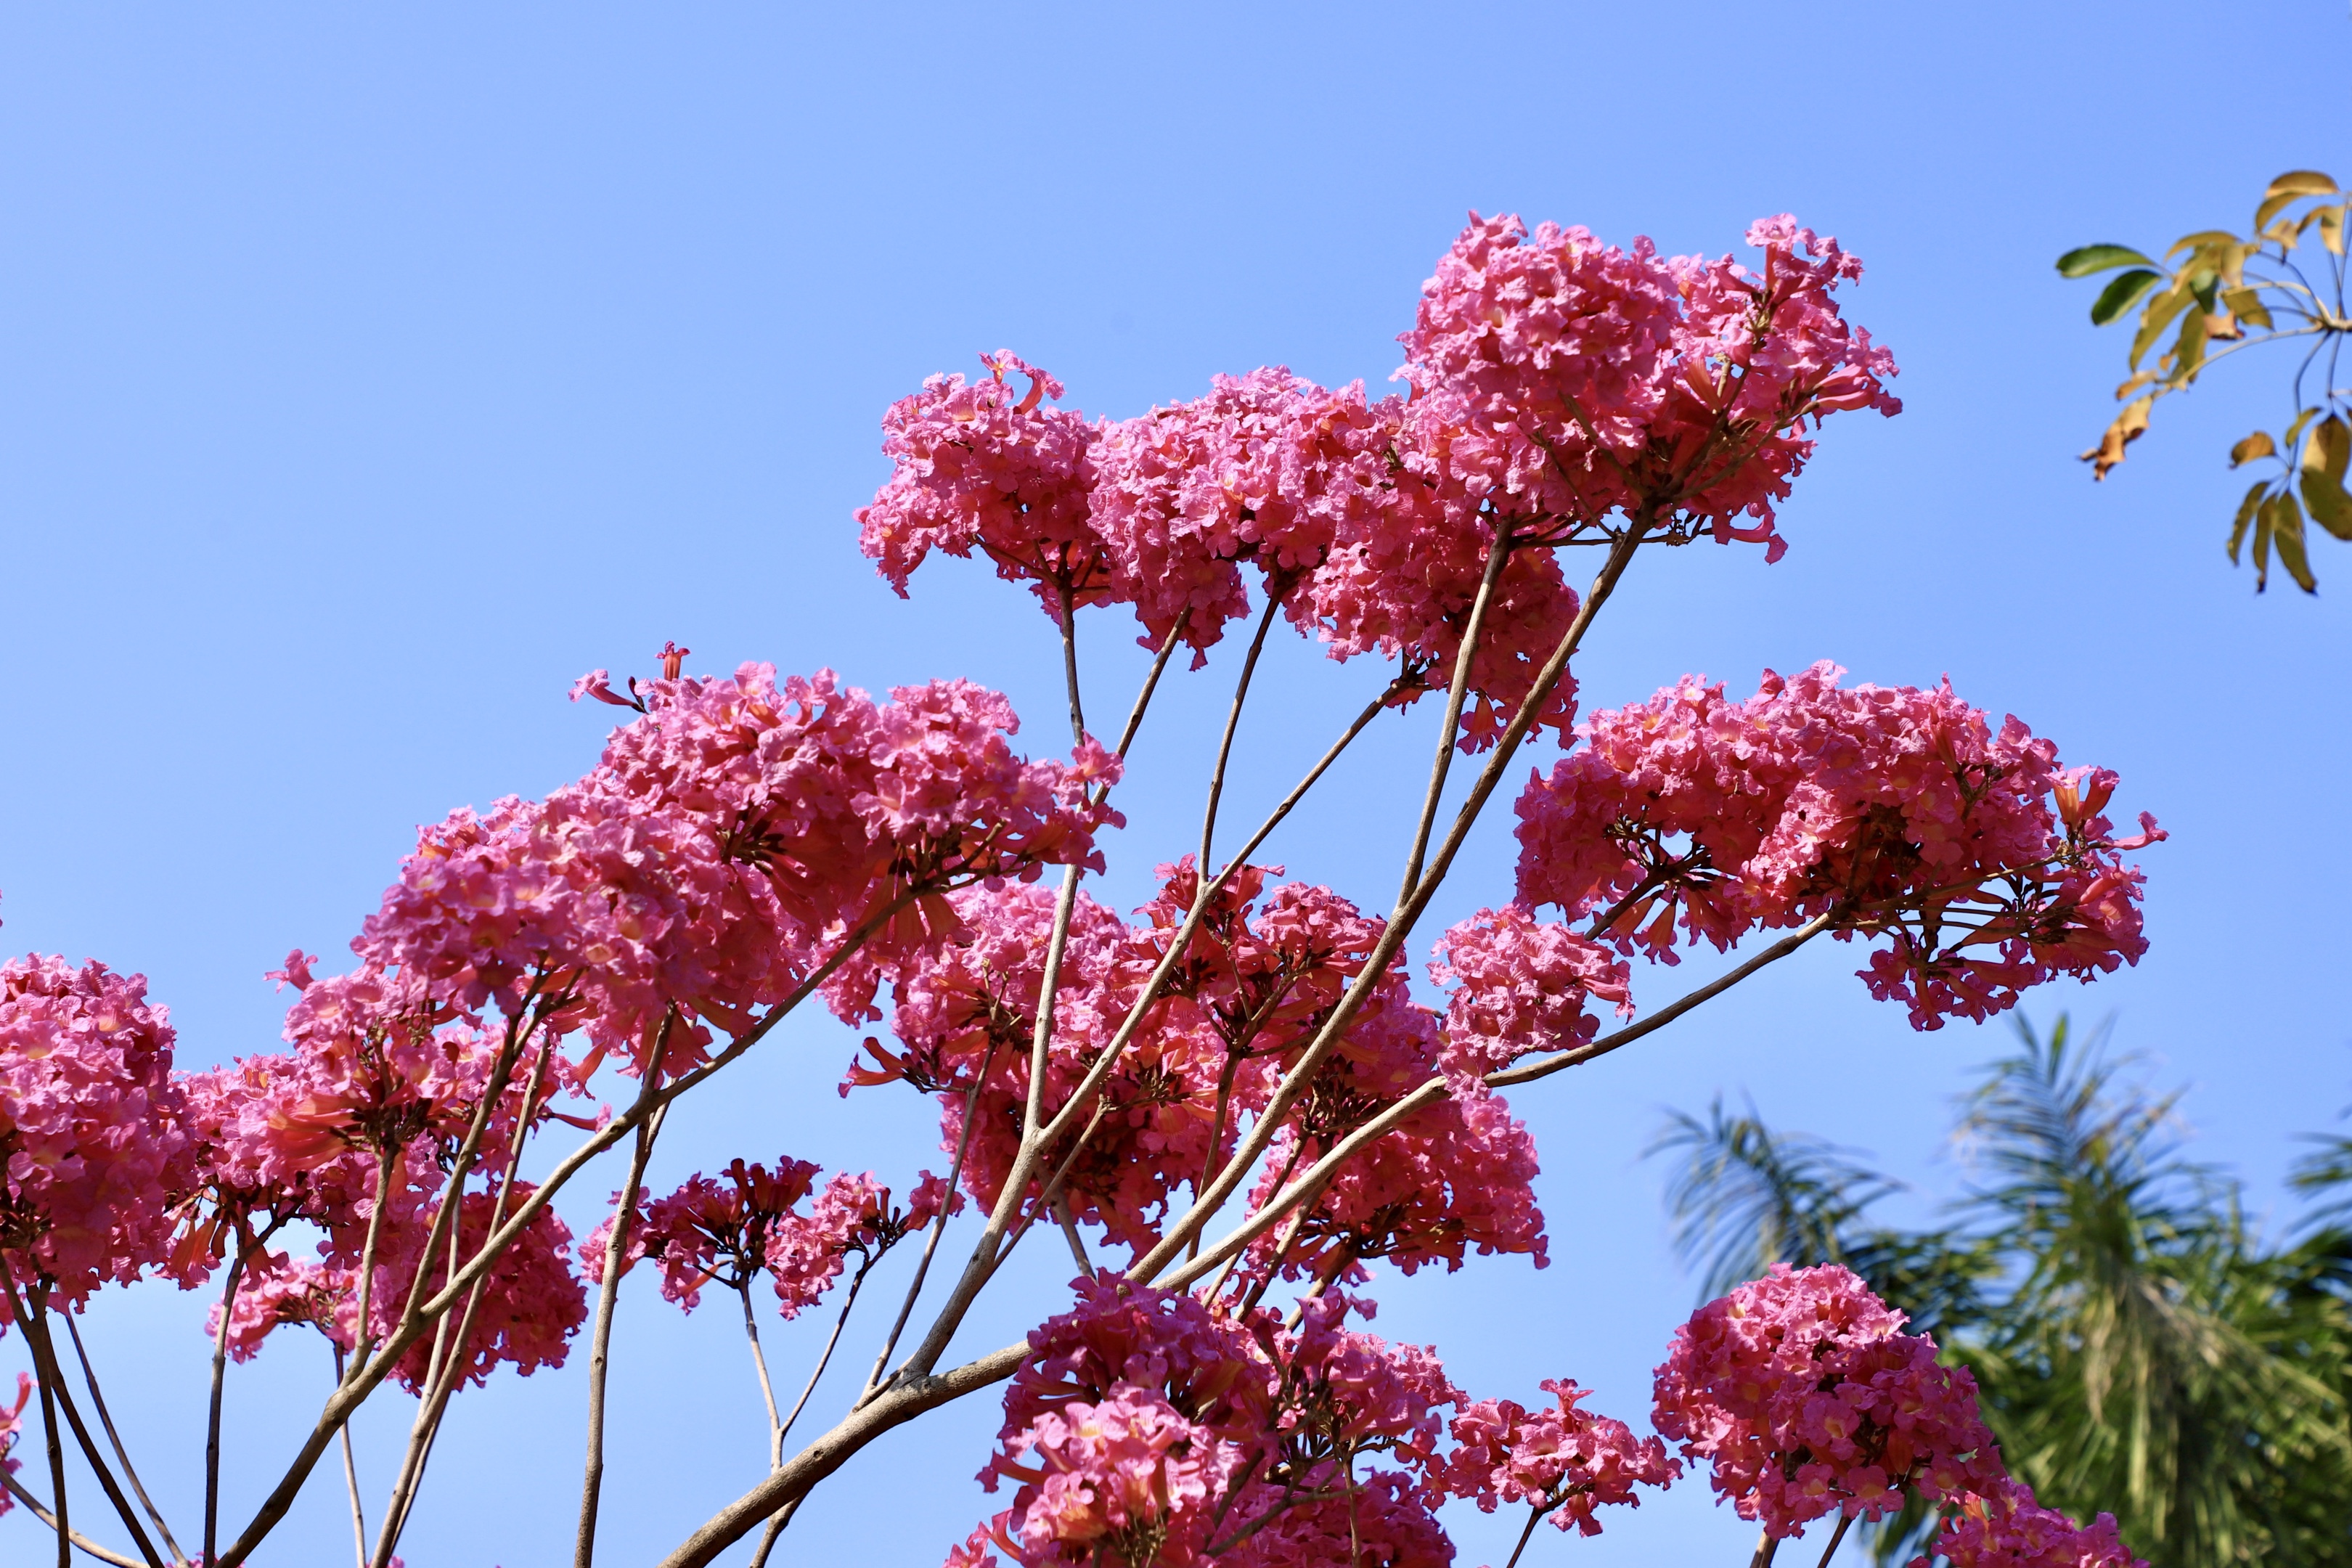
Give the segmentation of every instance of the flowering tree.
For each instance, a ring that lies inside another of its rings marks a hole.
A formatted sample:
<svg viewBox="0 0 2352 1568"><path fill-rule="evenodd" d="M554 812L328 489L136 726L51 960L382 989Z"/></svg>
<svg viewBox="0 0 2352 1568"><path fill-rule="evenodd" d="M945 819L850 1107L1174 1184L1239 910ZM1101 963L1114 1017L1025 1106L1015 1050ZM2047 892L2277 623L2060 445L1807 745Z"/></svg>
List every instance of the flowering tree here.
<svg viewBox="0 0 2352 1568"><path fill-rule="evenodd" d="M510 798L426 828L338 975L293 952L284 1051L187 1073L141 979L38 955L0 968L5 1320L32 1352L48 1477L10 1475L7 1490L71 1546L114 1563L247 1563L340 1440L360 1563L391 1563L453 1394L508 1364L526 1374L589 1333L587 1454L574 1562L590 1568L602 1504L606 1373L622 1279L644 1263L679 1310L735 1294L770 1419L763 1476L664 1560L687 1568L751 1537L761 1563L805 1497L887 1430L1003 1383L1004 1422L982 1478L1008 1504L947 1555L950 1565L1444 1564L1453 1554L1435 1511L1451 1499L1584 1531L1698 1462L1772 1549L1815 1518L1874 1518L1916 1495L1947 1505L1955 1563L2123 1563L2111 1527L2076 1528L2007 1480L1968 1379L1840 1268L1777 1272L1699 1312L1660 1369L1654 1437L1530 1368L1549 1404L1466 1394L1434 1353L1368 1332L1370 1281L1497 1253L1546 1262L1533 1141L1501 1095L1628 1047L1821 936L1862 946L1864 983L1926 1029L2003 1010L2040 980L2106 973L2141 955L2139 847L2104 816L2117 780L1938 689L1847 686L1826 663L1736 700L1696 676L1580 722L1571 660L1636 559L1703 539L1783 552L1775 516L1832 413L1895 409L1891 357L1838 309L1857 261L1785 216L1751 228L1752 264L1604 247L1583 230L1473 217L1424 288L1394 397L1262 369L1135 419L1088 422L1051 376L1003 352L902 399L884 419L892 477L860 517L864 547L901 594L932 554L981 555L1037 597L1068 678L1068 757L1024 759L1003 697L954 679L870 698L831 674L691 676L673 645L652 679L585 676L572 693L629 710L592 771L537 803ZM772 1150L719 1150L674 1194L645 1190L665 1116L812 1003L853 1026L887 1022L849 1067L842 1093L917 1092L939 1105L937 1169L832 1174ZM157 1278L217 1290L202 1526L174 1536L142 1487L86 1363L68 1380L57 1340L99 1288ZM1150 900L1127 914L1092 897L1126 755L1177 652L1197 671L1236 623L1246 634L1197 842L1170 848ZM1430 774L1385 914L1253 858L1359 734L1426 698L1440 710ZM1276 620L1376 674L1325 755L1236 848L1220 845L1220 803L1241 713ZM297 1324L333 1345L339 1381L257 1507L223 1516L217 1445L226 1365ZM1424 987L1408 964L1416 928L1525 746L1549 736L1566 755L1520 791L1516 896L1435 936ZM950 1355L971 1307L1039 1232L1069 1247L1077 1277L1020 1343ZM1081 613L1134 616L1157 658L1112 742L1087 723L1077 633ZM362 1507L346 1424L389 1380L417 1401L391 1497ZM782 1315L831 1311L824 1354L788 1406L758 1341L770 1297ZM1716 979L1637 1012L1631 968L1703 944L1741 955ZM551 1203L605 1153L620 1167L609 1217L577 1244ZM65 1484L68 1440L97 1477L127 1552L92 1541ZM843 1346L866 1375L820 1436L792 1437ZM900 1247L917 1258L904 1292L848 1335L871 1270ZM525 1152L562 1125L583 1136L521 1179ZM1599 563L1580 594L1565 563Z"/></svg>

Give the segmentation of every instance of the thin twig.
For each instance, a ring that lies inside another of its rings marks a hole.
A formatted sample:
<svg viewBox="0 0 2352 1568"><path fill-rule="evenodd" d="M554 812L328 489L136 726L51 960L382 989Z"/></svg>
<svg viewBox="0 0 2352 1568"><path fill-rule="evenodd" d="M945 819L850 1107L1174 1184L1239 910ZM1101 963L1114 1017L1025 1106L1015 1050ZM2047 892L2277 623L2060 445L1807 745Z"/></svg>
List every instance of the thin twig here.
<svg viewBox="0 0 2352 1568"><path fill-rule="evenodd" d="M1647 1017L1583 1046L1531 1062L1524 1062L1486 1075L1486 1081L1496 1089L1533 1081L1609 1053L1656 1030L1741 982L1766 966L1786 957L1827 929L1838 919L1837 910L1821 915L1712 982L1696 988Z"/></svg>
<svg viewBox="0 0 2352 1568"><path fill-rule="evenodd" d="M1249 646L1235 687L1207 792L1196 869L1203 877L1212 860L1213 835L1230 755L1251 683L1267 634L1281 603L1280 595L1268 592L1266 603Z"/></svg>
<svg viewBox="0 0 2352 1568"><path fill-rule="evenodd" d="M11 1272L0 1262L0 1284L5 1284L12 1318L22 1327L43 1392L45 1421L53 1441L58 1441L54 1418L60 1410L88 1465L129 1531L142 1558L154 1568L164 1568L161 1558L98 1449L75 1405L55 1353L53 1341L47 1325L49 1282L40 1281L29 1289L19 1301ZM53 1468L59 1516L69 1523L64 1487L60 1447Z"/></svg>
<svg viewBox="0 0 2352 1568"><path fill-rule="evenodd" d="M347 1422L341 1430L341 1443L354 1535L357 1568L367 1568L368 1552L362 1500L356 1470L355 1456L350 1426ZM345 1357L341 1346L329 1340L333 1353L337 1384L341 1385L345 1375Z"/></svg>
<svg viewBox="0 0 2352 1568"><path fill-rule="evenodd" d="M1082 1277L1091 1279L1096 1271L1092 1264L1066 1200L1056 1196L1053 1205L1053 1212L1066 1238L1074 1258Z"/></svg>
<svg viewBox="0 0 2352 1568"><path fill-rule="evenodd" d="M373 1149L377 1165L374 1199L364 1235L360 1262L354 1324L355 1344L352 1364L354 1369L366 1365L373 1342L371 1324L373 1270L378 1253L382 1220L389 1197L392 1162L399 1155L398 1145L377 1144Z"/></svg>
<svg viewBox="0 0 2352 1568"><path fill-rule="evenodd" d="M125 1477L158 1531L163 1544L174 1561L184 1561L185 1556L141 1481L111 1418L78 1329L76 1315L68 1311L63 1315L95 1410Z"/></svg>
<svg viewBox="0 0 2352 1568"><path fill-rule="evenodd" d="M69 1529L60 1530L57 1517L9 1473L0 1470L0 1486L25 1506L45 1525L58 1532L61 1544L67 1542L96 1559L118 1568L144 1568L138 1560L118 1553ZM69 1555L61 1552L60 1563L70 1563Z"/></svg>
<svg viewBox="0 0 2352 1568"><path fill-rule="evenodd" d="M1515 1568L1530 1540L1534 1530L1545 1514L1545 1509L1538 1503L1530 1506L1529 1517L1505 1568Z"/></svg>
<svg viewBox="0 0 2352 1568"><path fill-rule="evenodd" d="M444 1314L428 1366L425 1394L415 1421L395 1488L397 1512L389 1524L392 1544L395 1550L412 1513L450 1400L470 1363L471 1331L488 1288L487 1277L476 1281L458 1317L454 1336L444 1334L449 1321ZM494 1196L487 1228L494 1233L505 1216L555 1046L554 1030L542 1028L540 1051L525 1084L520 1111L514 1124L506 1163ZM460 1224L451 1227L449 1274L454 1277L458 1268Z"/></svg>
<svg viewBox="0 0 2352 1568"><path fill-rule="evenodd" d="M854 1277L843 1306L822 1352L790 1415L775 1429L771 1466L772 1472L782 1467L782 1446L785 1436L806 1406L827 1367L866 1276L883 1254L878 1252L865 1260ZM772 1519L748 1568L763 1568L774 1543L790 1517L793 1505L788 1504ZM771 1402L772 1421L774 1407Z"/></svg>
<svg viewBox="0 0 2352 1568"><path fill-rule="evenodd" d="M1391 917L1356 977L1294 1065L1278 1083L1252 1129L1210 1187L1129 1270L1130 1279L1151 1280L1220 1210L1260 1159L1294 1103L1385 975L1506 772L1599 610L1631 562L1646 526L1638 522L1620 537L1575 616L1506 727L1419 885Z"/></svg>
<svg viewBox="0 0 2352 1568"><path fill-rule="evenodd" d="M1853 1515L1842 1513L1835 1530L1820 1560L1817 1568L1827 1568L1831 1561L1853 1522Z"/></svg>
<svg viewBox="0 0 2352 1568"><path fill-rule="evenodd" d="M1189 606L1180 616L1162 643L1136 699L1114 752L1123 759L1139 729L1160 677L1190 619L1192 611Z"/></svg>
<svg viewBox="0 0 2352 1568"><path fill-rule="evenodd" d="M1456 743L1461 714L1485 619L1511 550L1508 521L1498 518L1481 582L1473 602L1459 647L1423 804L1407 860L1397 901L1399 909L1410 899L1418 883Z"/></svg>
<svg viewBox="0 0 2352 1568"><path fill-rule="evenodd" d="M336 1433L395 1366L429 1323L454 1308L577 1173L634 1131L647 1117L740 1058L849 960L872 935L913 900L914 893L906 890L866 916L827 959L748 1030L704 1065L673 1081L650 1106L640 1102L569 1152L510 1217L491 1234L456 1278L394 1330L387 1343L369 1357L354 1358L348 1382L326 1402L303 1444L235 1542L221 1556L216 1568L238 1568L283 1518Z"/></svg>
<svg viewBox="0 0 2352 1568"><path fill-rule="evenodd" d="M917 1302L958 1192L961 1176L973 1131L977 1098L993 1065L999 1043L992 1037L980 1070L965 1097L964 1110L942 1202L929 1228L924 1247L900 1309L870 1371L858 1402L862 1405L880 1384L884 1371Z"/></svg>
<svg viewBox="0 0 2352 1568"><path fill-rule="evenodd" d="M59 1568L69 1568L71 1531L63 1455L56 1407L49 1379L44 1376L37 1379L43 1417L46 1448L53 1482L54 1528L58 1537L57 1561ZM10 1287L12 1312L21 1323L25 1321L14 1300L13 1282Z"/></svg>
<svg viewBox="0 0 2352 1568"><path fill-rule="evenodd" d="M760 1338L751 1296L751 1276L747 1276L736 1285L742 1308L747 1338L770 1424L770 1466L772 1469L782 1464L782 1425Z"/></svg>
<svg viewBox="0 0 2352 1568"><path fill-rule="evenodd" d="M575 1568L592 1568L604 1466L604 1420L611 1329L630 1228L661 1117L658 1113L644 1121L637 1131L627 1178L619 1197L608 1238L592 1347L584 1474L575 1545ZM675 1009L666 1014L656 1047L644 1068L645 1081L639 1098L641 1103L652 1099L657 1090L661 1061Z"/></svg>
<svg viewBox="0 0 2352 1568"><path fill-rule="evenodd" d="M230 1261L219 1306L220 1318L211 1361L209 1399L205 1447L205 1484L203 1540L205 1563L215 1561L219 1495L220 1435L228 1344L234 1304L253 1244L246 1237L241 1225L234 1228L239 1244L236 1254Z"/></svg>

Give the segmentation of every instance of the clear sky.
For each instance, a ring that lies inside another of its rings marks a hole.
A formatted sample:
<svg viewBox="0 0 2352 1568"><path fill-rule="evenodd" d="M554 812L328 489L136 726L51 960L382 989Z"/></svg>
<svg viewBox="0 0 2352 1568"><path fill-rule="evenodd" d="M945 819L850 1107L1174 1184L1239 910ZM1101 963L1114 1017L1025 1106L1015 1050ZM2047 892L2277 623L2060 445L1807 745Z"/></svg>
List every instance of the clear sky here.
<svg viewBox="0 0 2352 1568"><path fill-rule="evenodd" d="M1937 679L2123 773L2122 807L2154 809L2175 837L2148 855L2150 957L2093 990L2036 994L2031 1016L2105 1016L2187 1098L2199 1154L2239 1169L2271 1221L2294 1141L2352 1100L2345 1005L2347 549L2320 541L2316 601L2226 567L2227 441L2285 419L2283 363L2239 362L2175 405L2106 485L2074 459L2108 418L2125 342L2049 265L2063 248L2242 223L2272 174L2344 160L2342 0L2204 5L1395 5L25 7L0 15L0 674L14 695L0 744L0 942L146 973L192 1066L272 1047L284 1002L260 977L294 944L337 958L423 821L574 777L593 760L608 715L562 700L583 668L644 669L667 637L711 670L756 658L874 688L956 673L1007 689L1052 749L1059 679L1048 623L980 568L932 568L901 604L858 555L850 514L883 477L876 420L890 398L1002 345L1055 371L1086 410L1125 416L1268 362L1326 382L1387 377L1419 285L1471 207L1719 254L1754 216L1790 210L1867 261L1847 309L1896 352L1905 415L1839 418L1783 518L1789 558L1703 548L1644 558L1576 667L1589 706L1634 700L1695 668L1733 683L1826 657L1886 684ZM1772 1118L1866 1148L1932 1193L1966 1179L1942 1150L1949 1098L2008 1036L1961 1026L1919 1035L1816 950L1617 1058L1520 1092L1543 1148L1553 1266L1510 1260L1384 1287L1383 1332L1436 1342L1473 1392L1530 1398L1540 1377L1574 1375L1638 1426L1667 1335L1692 1303L1638 1152L1664 1108L1748 1090ZM636 1280L621 1314L605 1563L656 1558L764 1464L760 1410L737 1329L717 1307L684 1321ZM569 1552L584 1353L570 1368L466 1394L452 1416L404 1555L425 1568L533 1568ZM744 1067L723 1100L672 1121L653 1180L782 1152L897 1176L929 1158L929 1115L909 1097L833 1096L852 1037L811 1022ZM874 1448L822 1491L788 1536L793 1560L930 1564L993 1506L971 1482L998 1417L985 1395ZM159 1289L100 1306L89 1331L143 1468L178 1518L193 1517L202 1438L202 1302ZM1384 903L1435 713L1388 720L1270 852L1293 872ZM1139 752L1111 893L1127 903L1188 839L1234 648L1175 689ZM1233 809L1270 802L1377 676L1278 640ZM244 1517L326 1391L326 1348L282 1336L230 1383L230 1515ZM1545 1536L1530 1563L1737 1562L1751 1537L1693 1480L1589 1542ZM263 1562L323 1563L350 1550L341 1491L323 1472ZM1507 819L1481 836L1429 931L1508 892ZM1087 626L1092 706L1123 711L1141 658L1107 619ZM375 1507L406 1415L388 1401L360 1429ZM1462 1522L1464 1568L1508 1552L1500 1520ZM772 1335L788 1383L814 1352L808 1323ZM958 1343L985 1351L1027 1325L1002 1308ZM1037 1251L1032 1303L1055 1302L1067 1259ZM566 1209L583 1231L616 1174L587 1180ZM1637 975L1637 996L1662 1002L1696 969ZM29 1552L37 1526L0 1521L0 1557Z"/></svg>

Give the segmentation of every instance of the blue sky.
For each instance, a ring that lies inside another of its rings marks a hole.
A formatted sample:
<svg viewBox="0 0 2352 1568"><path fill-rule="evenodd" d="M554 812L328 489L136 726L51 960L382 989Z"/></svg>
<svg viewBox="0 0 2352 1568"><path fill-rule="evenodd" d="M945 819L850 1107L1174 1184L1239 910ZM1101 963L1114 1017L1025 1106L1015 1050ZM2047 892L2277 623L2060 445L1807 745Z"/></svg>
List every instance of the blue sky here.
<svg viewBox="0 0 2352 1568"><path fill-rule="evenodd" d="M0 755L0 942L145 972L194 1065L272 1047L283 1002L260 977L291 945L339 956L415 833L454 805L549 790L593 762L607 716L562 700L583 668L640 668L673 637L707 669L757 658L870 687L959 673L1009 690L1050 749L1059 676L1047 622L979 568L931 568L901 604L857 553L850 514L883 476L876 419L925 374L1006 345L1066 379L1074 405L1125 416L1268 362L1327 382L1387 377L1420 282L1472 206L1720 253L1756 216L1791 210L1867 261L1848 310L1896 352L1905 415L1835 420L1783 521L1790 557L1702 548L1643 559L1577 666L1588 705L1633 700L1695 668L1749 689L1759 670L1834 658L1861 679L1956 686L2107 766L2175 835L2148 857L2150 957L2095 988L2037 994L2031 1016L2107 1016L2160 1080L2189 1082L2198 1154L2239 1169L2273 1220L2294 1140L2352 1100L2343 943L2347 550L2319 542L2320 598L2253 586L2221 560L2229 440L2285 418L2283 366L2241 361L2175 406L2104 487L2073 458L2107 419L2125 344L2049 267L2064 247L2242 223L2271 174L2334 161L2347 18L2317 1L2242 5L2219 40L2209 7L2091 5L893 7L16 8L0 37L0 672L16 693ZM1950 1097L2008 1037L1959 1026L1924 1036L1866 997L1840 949L1809 952L1623 1056L1519 1095L1543 1146L1553 1267L1503 1261L1384 1289L1383 1331L1437 1343L1473 1392L1530 1397L1539 1378L1571 1374L1637 1422L1666 1336L1692 1303L1638 1152L1664 1108L1748 1090L1772 1118L1866 1148L1931 1192L1966 1178L1941 1151ZM641 1288L624 1302L604 1562L656 1558L763 1463L759 1407L738 1334L715 1309L684 1320ZM411 1563L530 1568L568 1552L583 1384L577 1363L461 1400L404 1552ZM666 1135L654 1180L779 1152L896 1174L928 1156L929 1115L910 1099L834 1098L851 1036L808 1022ZM982 1397L862 1457L794 1524L794 1551L929 1564L991 1505L970 1483L997 1418ZM89 1329L145 1472L183 1519L201 1443L202 1303L162 1289L102 1304ZM1270 854L1369 903L1388 896L1434 712L1385 721ZM1235 650L1171 691L1139 750L1110 893L1129 903L1190 835ZM1227 821L1275 798L1378 677L1277 641ZM289 1340L232 1378L230 1514L259 1495L325 1390L325 1347ZM1693 1480L1589 1542L1546 1538L1530 1562L1736 1561L1750 1536ZM262 1561L310 1563L349 1552L341 1491L322 1477ZM1429 931L1508 890L1507 819L1482 832ZM1142 658L1106 620L1087 626L1091 707L1122 711ZM1024 1296L958 1341L987 1350L1050 1308L1066 1260L1037 1251ZM405 1410L362 1423L362 1466L386 1469ZM1507 1552L1501 1520L1461 1527L1465 1567ZM787 1382L814 1350L804 1323L773 1334ZM21 1514L0 1523L12 1557L37 1530ZM574 1194L580 1229L617 1173Z"/></svg>

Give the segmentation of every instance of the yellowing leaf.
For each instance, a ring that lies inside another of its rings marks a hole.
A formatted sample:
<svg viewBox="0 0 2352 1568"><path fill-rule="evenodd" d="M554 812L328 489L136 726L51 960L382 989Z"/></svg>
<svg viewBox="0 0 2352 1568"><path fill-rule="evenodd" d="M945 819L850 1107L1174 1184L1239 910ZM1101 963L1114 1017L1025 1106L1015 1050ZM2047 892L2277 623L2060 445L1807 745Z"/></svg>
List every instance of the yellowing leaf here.
<svg viewBox="0 0 2352 1568"><path fill-rule="evenodd" d="M2239 563L2241 547L2249 522L2254 516L2267 487L2266 482L2257 482L2246 493L2235 516L2227 544L2228 558L2233 566Z"/></svg>
<svg viewBox="0 0 2352 1568"><path fill-rule="evenodd" d="M2173 365L2170 379L2175 385L2185 385L2193 380L2202 363L2207 341L2207 316L2200 310L2189 312L2184 318L2173 350L2169 357Z"/></svg>
<svg viewBox="0 0 2352 1568"><path fill-rule="evenodd" d="M2303 497L2314 520L2337 539L2352 542L2352 496L2347 494L2338 480L2327 475L2324 469L2305 468L2301 474Z"/></svg>
<svg viewBox="0 0 2352 1568"><path fill-rule="evenodd" d="M2286 429L2281 445L2284 449L2294 449L2305 428L2321 411L2316 407L2304 409Z"/></svg>
<svg viewBox="0 0 2352 1568"><path fill-rule="evenodd" d="M2264 500L2257 509L2253 538L2252 551L2257 577L2257 593L2264 592L2266 588L2271 543L2277 513L2277 497L2273 496Z"/></svg>
<svg viewBox="0 0 2352 1568"><path fill-rule="evenodd" d="M2128 363L2136 370L2147 350L2171 322L2193 300L2193 293L2184 280L2154 298L2143 310L2140 328L2135 339Z"/></svg>
<svg viewBox="0 0 2352 1568"><path fill-rule="evenodd" d="M2302 466L2307 468L2319 468L2340 485L2345 479L2348 465L2352 465L2352 427L2341 416L2332 416L2314 427L2306 441L2302 456Z"/></svg>
<svg viewBox="0 0 2352 1568"><path fill-rule="evenodd" d="M2258 430L2232 446L2230 451L2230 466L2234 469L2247 462L2276 455L2276 448L2271 437L2265 432Z"/></svg>
<svg viewBox="0 0 2352 1568"><path fill-rule="evenodd" d="M2281 491L2272 504L2276 508L2272 528L2272 536L2283 565L2294 580L2307 593L2315 593L2315 581L2307 563L2302 513L2292 492Z"/></svg>
<svg viewBox="0 0 2352 1568"><path fill-rule="evenodd" d="M2115 396L2119 401L2128 398L2137 391L2158 379L2158 373L2153 370L2144 370L2137 373L2117 387Z"/></svg>
<svg viewBox="0 0 2352 1568"><path fill-rule="evenodd" d="M2332 254L2341 257L2346 254L2344 226L2346 207L2343 203L2318 209L2317 215L2323 246Z"/></svg>
<svg viewBox="0 0 2352 1568"><path fill-rule="evenodd" d="M2230 231L2210 230L2192 234L2177 240L2166 252L2167 258L2185 249L2218 249L2222 247L2235 247L2239 242L2239 237Z"/></svg>
<svg viewBox="0 0 2352 1568"><path fill-rule="evenodd" d="M2248 287L2237 287L2224 289L2221 295L2222 302L2242 323L2268 329L2273 324L2272 317L2261 300L2257 289Z"/></svg>
<svg viewBox="0 0 2352 1568"><path fill-rule="evenodd" d="M2155 395L2141 397L2126 406L2104 433L2098 446L2080 455L2081 459L2094 464L2095 480L2102 480L2112 468L2125 460L2125 447L2146 431Z"/></svg>
<svg viewBox="0 0 2352 1568"><path fill-rule="evenodd" d="M2338 187L2330 176L2317 171L2295 171L2280 176L2271 183L2256 213L2253 227L2261 231L2279 211L2303 196L2337 194Z"/></svg>

